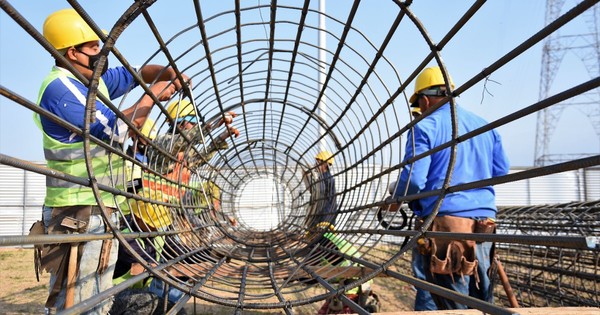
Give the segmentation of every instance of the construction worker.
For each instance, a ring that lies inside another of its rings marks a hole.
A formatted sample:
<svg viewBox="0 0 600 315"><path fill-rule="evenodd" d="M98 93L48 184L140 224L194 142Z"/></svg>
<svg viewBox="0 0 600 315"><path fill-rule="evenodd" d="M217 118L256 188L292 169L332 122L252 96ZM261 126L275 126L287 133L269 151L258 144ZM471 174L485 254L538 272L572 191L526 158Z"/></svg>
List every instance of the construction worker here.
<svg viewBox="0 0 600 315"><path fill-rule="evenodd" d="M160 202L169 202L167 197L162 191L160 177L144 170L137 164L128 161L127 169L130 174L127 184L127 188L129 192L138 194L144 198ZM163 230L171 224L172 220L170 210L163 205L155 204L141 200L131 199L124 208L130 209L137 218L144 219L136 221L146 226L140 227L145 231L150 231ZM128 148L127 153L137 161L145 165L149 163L146 155L148 144L146 140L142 137L133 136L134 140L134 145ZM157 133L154 120L148 118L142 127L140 133L145 137L152 141L156 139ZM124 214L129 214L124 211ZM150 224L145 222L151 222Z"/></svg>
<svg viewBox="0 0 600 315"><path fill-rule="evenodd" d="M199 182L190 184L191 187L196 186L196 189L193 193L193 199L188 203L197 206L195 210L195 215L201 215L203 211L207 211L211 218L216 221L219 221L219 216L227 220L231 226L236 226L238 221L234 218L224 214L221 211L221 192L219 187L212 181L206 181L201 183Z"/></svg>
<svg viewBox="0 0 600 315"><path fill-rule="evenodd" d="M488 302L493 302L492 290L487 272L490 266L490 254L492 243L467 240L452 240L428 239L419 243L418 258L413 263L422 261L427 281ZM487 124L485 120L456 104L455 115L451 115L451 106L449 102L442 103L454 87L451 78L447 83L440 67L431 67L423 70L416 79L414 92L410 99L411 104L417 104L425 116L413 128L414 137L410 133L407 139L404 161L429 151L453 139L453 116L457 119L457 135L463 135ZM464 233L493 233L497 209L495 203L495 195L493 187L486 186L446 194L431 227L432 231ZM452 186L469 183L507 174L509 170L509 163L503 148L500 136L497 131L492 130L460 142L456 149L453 171L450 184ZM398 184L393 197L445 189L443 186L453 151L450 147L404 166L399 177ZM437 194L416 200L419 206L414 209L417 221L421 222L431 214L439 198ZM433 295L438 309L465 309L467 305Z"/></svg>
<svg viewBox="0 0 600 315"><path fill-rule="evenodd" d="M148 157L157 170L173 182L188 184L190 179L190 170L207 163L218 150L228 149L227 139L231 136L239 137L239 131L231 125L236 114L232 112L228 112L214 124L209 123L198 127L198 115L193 104L189 100L173 101L167 108L170 121L170 128L167 133L157 137L155 143L167 152L177 157L177 162L172 160L157 150L149 148ZM204 148L198 148L199 154L192 148L197 144L204 143L209 140L209 132L223 124L226 126L226 130L209 145ZM167 193L171 201L176 202L180 200L181 195L185 194L185 190L175 188L175 184L171 183L171 189L162 192ZM184 138L189 138L189 144Z"/></svg>
<svg viewBox="0 0 600 315"><path fill-rule="evenodd" d="M158 280L150 277L133 284L130 288L116 295L110 314L130 314L134 309L137 314L151 314L155 311L164 309L161 305L164 294L163 286L155 284ZM164 231L173 221L168 207L162 205L135 199L131 199L121 207L126 219L126 223L122 228L122 233ZM129 192L138 194L142 197L156 201L165 202L161 190L157 189L159 180L154 177L151 173L144 170L137 164L127 161L128 176L127 187ZM132 135L133 143L127 150L127 154L142 164L147 164L146 149L148 145L146 138L151 141L156 139L157 133L154 120L148 118L140 130L142 138L136 134ZM122 247L120 247L113 277L113 284L117 285L144 271L143 267L129 251ZM141 257L153 257L156 263L162 260L161 256L165 243L164 236L149 238L128 239L129 244ZM171 286L169 294L174 296L177 300L184 294Z"/></svg>
<svg viewBox="0 0 600 315"><path fill-rule="evenodd" d="M128 207L133 215L137 218L136 223L142 231L162 231L172 223L172 218L168 207L158 204L141 200L132 199L128 201ZM142 169L139 165L129 162L126 167L131 174L127 184L127 188L129 192L138 194L142 197L155 201L162 202L169 202L160 189L160 178L149 172ZM134 136L134 145L128 148L127 153L141 163L147 165L148 161L146 155L148 144L143 137ZM150 140L155 140L157 136L157 132L154 125L154 120L148 118L140 130L141 134Z"/></svg>
<svg viewBox="0 0 600 315"><path fill-rule="evenodd" d="M118 243L106 239L75 244L61 244L44 246L41 259L43 269L51 273L48 298L45 304L47 314L62 310L96 295L112 286L112 275L117 255ZM101 215L102 210L97 204L92 188L48 176L46 184L46 193L43 220L46 234L81 233L109 233ZM43 25L43 37L84 77L90 80L100 56L100 39L74 9L65 9L49 14ZM78 128L83 128L88 87L74 76L61 60L57 59L53 68L41 85L37 105ZM61 125L59 121L49 116L35 114L34 120L43 132L43 146L48 168L72 176L88 180L83 138L72 130ZM97 99L95 117L89 128L90 135L103 141L122 144L127 136L127 125L107 106ZM90 146L91 160L94 175L98 183L120 188L124 184L118 182L122 168L122 158L92 142ZM173 70L156 65L147 65L137 70L145 82L155 82L149 89L160 100L167 100L182 87ZM137 85L133 77L124 67L108 68L105 62L97 91L110 99L119 98ZM143 124L153 105L151 97L145 94L135 105L122 111L123 116L139 128ZM117 224L117 217L113 210L123 199L103 190L100 196L110 218ZM88 314L107 314L113 302L109 299L94 306Z"/></svg>
<svg viewBox="0 0 600 315"><path fill-rule="evenodd" d="M328 222L335 225L337 213L337 203L335 183L335 178L332 176L330 168L334 163L334 159L331 152L325 150L318 153L315 157L316 176L312 176L309 172L305 173L304 179L305 183L311 192L311 210L308 211L313 215L307 217L308 223L307 225L309 228L315 225L310 222Z"/></svg>
<svg viewBox="0 0 600 315"><path fill-rule="evenodd" d="M308 257L307 261L316 265L325 266L329 265L339 267L360 266L360 265L333 253L320 248L326 248L336 250L343 254L354 257L359 257L359 252L354 246L339 235L335 233L335 226L326 221L319 223L310 231L306 235L309 239L314 233L323 234L318 243L320 247L315 251L312 252L312 257ZM378 312L380 306L378 296L372 292L372 288L373 280L369 280L361 285L348 290L343 294L350 299L357 303L366 310L373 313ZM317 314L349 314L356 313L348 306L343 304L337 295L331 298L328 298L319 310ZM334 281L344 284L349 283L355 279L338 279ZM314 283L314 280L307 282Z"/></svg>

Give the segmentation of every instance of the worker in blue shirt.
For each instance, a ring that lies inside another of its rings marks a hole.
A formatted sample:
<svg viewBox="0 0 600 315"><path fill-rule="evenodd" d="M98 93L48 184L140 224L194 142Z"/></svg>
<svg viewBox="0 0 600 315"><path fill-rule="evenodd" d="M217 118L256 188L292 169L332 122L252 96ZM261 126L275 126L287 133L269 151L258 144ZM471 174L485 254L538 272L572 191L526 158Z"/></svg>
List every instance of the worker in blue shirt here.
<svg viewBox="0 0 600 315"><path fill-rule="evenodd" d="M335 225L337 214L337 201L335 183L335 178L332 174L331 169L334 163L333 154L326 150L322 150L315 157L315 168L316 172L309 171L305 172L303 179L311 194L312 206L306 219L306 226L310 229L320 222L328 222L333 225Z"/></svg>
<svg viewBox="0 0 600 315"><path fill-rule="evenodd" d="M88 87L69 70L70 66L90 81L101 57L99 37L74 9L63 9L48 15L43 26L43 36L66 61L55 59L55 65L42 83L37 102L40 107L83 130ZM110 288L119 244L108 240L96 240L77 244L59 244L44 246L41 259L42 267L51 274L48 297L45 312L51 314L70 307ZM44 151L48 169L80 178L89 178L85 159L90 161L97 182L125 190L122 180L123 158L92 142L89 147L90 156L86 158L83 138L45 115L36 114L33 118L42 131ZM92 188L49 176L46 182L46 195L44 203L43 218L46 234L85 233L105 233L109 232ZM99 99L95 103L94 119L90 126L90 135L111 144L123 144L129 132L127 124ZM161 101L166 101L183 86L173 69L155 65L147 65L136 70L145 82L156 82L148 88ZM101 71L101 77L96 91L109 99L117 99L138 85L132 76L123 66L109 69L107 61ZM150 96L144 95L137 103L122 111L123 117L139 129L155 104ZM108 217L117 225L116 206L123 201L123 197L114 195L106 191L101 191L100 195ZM91 308L86 314L107 314L111 306L110 298ZM66 217L84 222L83 227L77 230L62 223ZM190 81L184 75L183 80Z"/></svg>
<svg viewBox="0 0 600 315"><path fill-rule="evenodd" d="M413 268L422 269L430 282L485 301L493 302L492 290L487 272L490 266L491 241L482 243L469 240L441 240L431 239L421 243L413 264L423 263ZM439 67L425 68L416 79L414 92L410 99L413 108L418 106L424 116L408 135L404 161L428 151L452 140L452 127L451 104L446 103L436 109L431 109L447 96L448 87L454 88L451 78L447 84ZM434 221L430 227L432 231L463 233L493 233L497 209L495 205L495 193L493 187L486 186L450 193L445 196ZM456 158L450 184L452 186L478 181L508 174L509 164L498 131L492 130L459 143L456 149ZM394 197L441 189L447 173L452 153L452 148L446 148L404 166L400 174ZM458 130L458 135L463 135L487 124L485 120L457 105L455 106ZM415 215L421 220L431 215L439 195L416 199ZM439 309L462 309L468 307L457 302L432 295Z"/></svg>

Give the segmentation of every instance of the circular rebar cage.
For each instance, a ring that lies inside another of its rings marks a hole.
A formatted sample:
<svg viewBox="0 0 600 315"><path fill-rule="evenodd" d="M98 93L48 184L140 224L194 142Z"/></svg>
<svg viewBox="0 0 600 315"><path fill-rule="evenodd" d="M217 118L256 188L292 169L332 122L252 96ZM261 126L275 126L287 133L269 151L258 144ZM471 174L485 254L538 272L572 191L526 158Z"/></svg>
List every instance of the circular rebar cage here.
<svg viewBox="0 0 600 315"><path fill-rule="evenodd" d="M102 54L136 73L129 56L119 48L125 39L148 51L144 64L168 65L192 81L168 102L156 102L151 114L157 136L151 140L129 123L132 139L121 145L110 143L105 145L114 159L110 169L119 180L100 184L91 170L89 180L65 177L44 167L34 167L3 154L0 162L92 187L98 197L103 191L114 194L121 226L111 225L115 237L149 272L141 276L153 276L186 293L173 310L181 309L190 297L240 309L282 309L291 314L294 307L317 302L384 275L430 290L436 288L412 278L406 268L406 256L426 229L412 231L412 212L405 206L389 212L392 203L407 203L424 195L389 198L389 186L398 178L398 171L410 161L402 161L404 140L418 120L411 117L409 100L416 75L428 65L438 65L446 77L451 76L440 53L481 10L485 10L485 1L477 1L459 10L453 25L432 37L413 11L412 1L347 1L326 13L320 11L315 1L301 1L192 1L186 4L149 1L133 1L104 36L93 15L75 1L68 1L103 39ZM598 248L585 243L585 237L598 236L598 200L583 204L569 216L585 222L580 229L568 232L576 239L557 239L545 223L535 224L549 207L509 208L499 216L499 234L477 240L494 240L510 246L498 247L507 254L527 247L504 267L519 275L519 256L535 256L530 249L551 246L571 249L594 263L587 269L578 270L585 283L598 285ZM512 67L510 63L572 20L597 8L596 1L584 1L502 56L480 64L481 71L458 83L449 101L455 107L455 98L476 86L481 87L493 73ZM453 140L417 158L426 158L438 149L450 148L455 153L459 143L492 129L506 125L568 99L599 88L598 74L592 80L582 79L563 92L522 107L467 135L455 134ZM445 189L428 194L441 196L454 191L512 182L600 165L600 156L593 155L484 181L450 186L453 165L449 165ZM177 122L184 117L168 117L168 106L174 102L191 102L195 109L196 132L190 137ZM57 54L27 20L3 0L2 8L49 52ZM2 94L54 121L60 120L2 86ZM117 101L105 101L115 112L130 106L140 97L135 90ZM148 159L142 163L126 153L127 146L135 147L141 138L147 142L143 153ZM132 169L144 174L144 180L157 189L151 194L133 184ZM316 157L324 151L332 155L326 162L335 184L320 172ZM334 234L355 248L352 254L325 240L325 233ZM147 242L147 251L135 252L128 241L161 238L163 245ZM507 313L502 307L466 300L467 305L492 313ZM236 113L231 125L239 130L239 136L229 134L223 121L230 112ZM597 296L575 301L575 305L600 305ZM350 262L334 268L321 263L338 259ZM103 144L89 136L82 128L86 143ZM358 313L366 312L362 307L344 300ZM95 72L90 84L97 87L100 72ZM144 220L131 220L131 211L137 211ZM101 293L96 302L116 292ZM561 213L568 204L551 208ZM88 101L99 97L93 88ZM164 15L165 11L178 12L177 17ZM564 222L554 217L557 230ZM72 313L90 306L77 305ZM165 24L179 25L175 32ZM576 283L569 289L576 295ZM447 297L461 300L460 294Z"/></svg>

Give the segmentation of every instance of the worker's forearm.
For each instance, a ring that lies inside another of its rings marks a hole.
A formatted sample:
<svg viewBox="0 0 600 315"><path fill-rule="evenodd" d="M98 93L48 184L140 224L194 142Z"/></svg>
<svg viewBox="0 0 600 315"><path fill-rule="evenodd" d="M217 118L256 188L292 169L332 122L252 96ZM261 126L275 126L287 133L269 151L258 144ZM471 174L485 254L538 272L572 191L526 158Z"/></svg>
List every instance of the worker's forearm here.
<svg viewBox="0 0 600 315"><path fill-rule="evenodd" d="M155 81L170 81L176 78L176 74L172 67L166 67L158 65L147 65L141 68L140 73L145 83L151 83Z"/></svg>
<svg viewBox="0 0 600 315"><path fill-rule="evenodd" d="M151 111L152 107L154 104L152 98L146 94L145 94L137 104L133 106L122 111L126 118L130 120L136 127L140 128L143 124Z"/></svg>
<svg viewBox="0 0 600 315"><path fill-rule="evenodd" d="M137 128L141 127L147 118L154 104L153 100L148 94L144 94L143 96L136 104L129 108L122 111L122 112ZM168 98L172 96L175 91L173 85L165 81L156 83L150 86L151 93L161 101L167 100Z"/></svg>

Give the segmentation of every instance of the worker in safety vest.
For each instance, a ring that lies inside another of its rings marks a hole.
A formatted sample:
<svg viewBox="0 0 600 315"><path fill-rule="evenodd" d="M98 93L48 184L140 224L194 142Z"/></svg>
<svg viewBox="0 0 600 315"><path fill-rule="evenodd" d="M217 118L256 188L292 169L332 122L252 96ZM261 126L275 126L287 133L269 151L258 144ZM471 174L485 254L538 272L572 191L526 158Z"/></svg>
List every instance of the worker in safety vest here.
<svg viewBox="0 0 600 315"><path fill-rule="evenodd" d="M135 159L139 163L127 162L127 170L129 174L127 184L127 190L132 193L135 193L146 199L150 199L150 202L131 198L122 208L123 211L127 216L129 208L137 218L145 219L137 222L143 224L151 223L142 229L151 231L163 230L172 223L172 219L170 209L164 205L155 203L151 201L167 203L169 201L162 188L163 184L159 176L143 169L139 164L147 165L148 161L146 154L147 150L150 146L145 138L151 141L155 140L157 136L154 120L149 118L141 129L141 134L145 137L141 137L133 136L135 144L128 148L127 154Z"/></svg>
<svg viewBox="0 0 600 315"><path fill-rule="evenodd" d="M347 241L335 232L335 227L328 222L321 222L316 225L316 231L323 233L318 245L322 247L338 251L341 253L353 257L359 257L360 253L351 243ZM344 293L348 298L357 303L366 310L370 312L377 312L379 309L379 300L377 295L372 292L372 287L373 281L372 279L359 286L349 289ZM355 263L348 259L322 249L317 249L317 251L313 252L313 256L308 258L309 264L313 259L316 264L324 266L331 265L339 267L360 266L359 264ZM355 312L346 305L344 305L337 295L331 298L328 298L319 310L317 314L351 314ZM337 279L337 282L344 284L351 282L356 279ZM313 233L307 233L308 238Z"/></svg>
<svg viewBox="0 0 600 315"><path fill-rule="evenodd" d="M165 292L166 287L161 279L150 277L132 284L129 289L118 294L109 314L130 314L133 309L143 309L144 313L139 312L135 314L153 314L154 310L163 310L162 303L166 294L169 309L185 294L172 286ZM127 222L126 227L120 231L125 234L132 232L149 232L164 228L163 224L170 222L169 212L154 211L151 216L141 208L133 208ZM163 235L150 238L130 238L126 240L136 253L153 263L158 264L165 261L164 256L166 239ZM146 270L130 252L121 246L115 269L113 284L117 285ZM177 314L186 314L183 309Z"/></svg>
<svg viewBox="0 0 600 315"><path fill-rule="evenodd" d="M131 199L120 208L126 215L126 221L121 233L164 231L172 222L172 217L168 207L153 202L166 202L160 189L157 189L159 180L136 163L147 165L146 150L148 146L148 141L154 141L157 135L153 120L148 118L140 130L142 137L133 134L133 145L127 149L127 154L132 157L137 163L127 161L128 178L127 187L129 192L138 194L142 197L150 200L150 202L141 200ZM131 285L129 289L121 292L116 297L110 314L121 314L136 309L138 314L151 314L156 310L162 310L161 304L165 295L162 281L149 277ZM117 285L144 271L143 267L129 251L121 246L119 253L112 284ZM149 238L129 238L128 243L139 255L145 258L152 257L156 263L163 261L161 254L165 245L165 238L161 236ZM184 294L180 291L171 287L168 292L170 304L174 304Z"/></svg>
<svg viewBox="0 0 600 315"><path fill-rule="evenodd" d="M86 150L81 132L85 124L84 117L89 86L80 80L70 69L74 69L87 80L91 80L95 71L99 71L101 76L98 82L97 92L109 99L117 99L138 85L133 76L125 67L108 68L108 62L100 52L99 36L74 9L65 9L49 14L43 25L43 36L63 58L56 58L54 67L42 83L37 103L45 111L42 115L35 114L34 119L43 132L43 146L48 168L87 181L88 177L85 154ZM44 246L41 257L42 268L51 273L48 298L45 305L47 313L53 313L72 306L108 289L112 284L112 277L118 244L109 240L98 240L72 245L68 243ZM109 232L104 222L92 188L69 181L62 177L47 176L45 206L43 210L43 220L46 234L79 233L104 233ZM89 132L92 137L89 149L91 168L98 184L124 189L122 180L123 159L115 152L99 145L96 139L114 144L122 144L127 136L127 125L98 96L89 127ZM173 69L155 65L147 65L136 70L145 82L156 82L148 88L160 100L167 100L182 87ZM138 128L143 124L154 103L150 96L144 95L135 105L122 111L123 116ZM122 198L102 190L99 194L108 216L117 225L117 216L113 211ZM110 310L111 299L107 299L89 310L90 314L105 314ZM73 124L73 128L62 125L61 120Z"/></svg>
<svg viewBox="0 0 600 315"><path fill-rule="evenodd" d="M318 153L315 157L315 164L316 172L306 172L303 179L311 194L311 207L308 212L313 215L308 215L306 225L310 230L316 223L323 222L328 222L335 226L337 211L337 199L336 194L335 179L332 174L330 169L334 163L333 153L325 150Z"/></svg>
<svg viewBox="0 0 600 315"><path fill-rule="evenodd" d="M188 204L197 205L195 208L195 214L199 216L207 211L212 220L219 221L223 219L227 220L231 226L237 226L237 221L235 218L225 214L221 210L221 192L219 187L212 181L206 181L201 183L197 182L190 184L191 187L196 186L196 188L191 195L193 199L188 201Z"/></svg>
<svg viewBox="0 0 600 315"><path fill-rule="evenodd" d="M208 162L218 150L228 149L227 139L232 135L239 136L239 131L231 125L236 114L232 112L228 112L214 124L198 125L199 117L193 104L186 100L172 102L167 108L169 118L174 122L166 134L160 135L156 140L156 144L166 152L176 157L177 161L150 147L148 157L152 164L156 165L157 171L165 175L171 181L170 188L163 190L173 202L179 201L185 192L185 188L179 189L177 183L188 184L190 179L190 169L194 169ZM223 124L226 126L226 130L211 143L203 147L197 147L198 155L193 148L200 144L206 144L209 139L209 132Z"/></svg>

